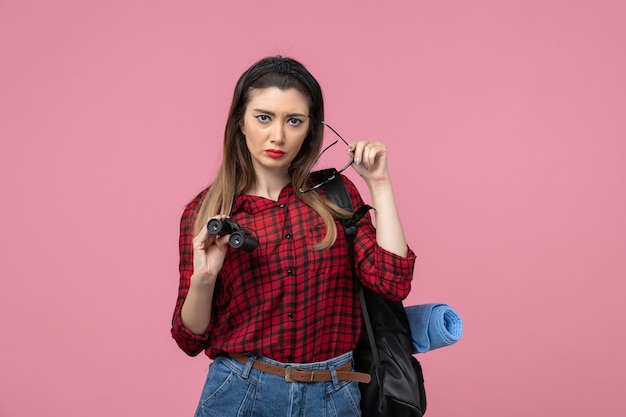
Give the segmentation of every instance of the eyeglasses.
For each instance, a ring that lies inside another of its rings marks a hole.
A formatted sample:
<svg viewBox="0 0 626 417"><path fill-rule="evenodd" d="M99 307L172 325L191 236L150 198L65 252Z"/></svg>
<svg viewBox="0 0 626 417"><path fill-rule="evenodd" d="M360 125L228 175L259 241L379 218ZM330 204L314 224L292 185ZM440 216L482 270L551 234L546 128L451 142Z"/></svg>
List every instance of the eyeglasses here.
<svg viewBox="0 0 626 417"><path fill-rule="evenodd" d="M311 169L316 165L318 161L327 150L339 142L339 139L344 142L348 146L349 146L348 142L336 131L329 125L324 121L320 122L328 128L339 138L324 148L315 160L299 188L300 193L306 193L317 189L321 187L334 179L336 175L340 174L349 168L355 160L349 160L351 161L339 170L334 170L331 175L322 181L308 188L304 188L308 181L311 174Z"/></svg>

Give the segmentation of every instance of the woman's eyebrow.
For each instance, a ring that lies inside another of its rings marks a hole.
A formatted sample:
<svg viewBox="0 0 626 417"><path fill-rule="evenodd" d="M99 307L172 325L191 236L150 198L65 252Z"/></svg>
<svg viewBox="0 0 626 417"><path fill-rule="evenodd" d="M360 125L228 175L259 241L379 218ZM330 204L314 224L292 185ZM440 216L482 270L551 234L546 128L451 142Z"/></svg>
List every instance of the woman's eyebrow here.
<svg viewBox="0 0 626 417"><path fill-rule="evenodd" d="M276 115L277 114L273 112L268 110L260 109L256 108L258 109L253 109L254 112L259 112L271 116L275 117ZM298 113L289 113L285 116L288 117L301 117L305 118L309 116L304 114Z"/></svg>

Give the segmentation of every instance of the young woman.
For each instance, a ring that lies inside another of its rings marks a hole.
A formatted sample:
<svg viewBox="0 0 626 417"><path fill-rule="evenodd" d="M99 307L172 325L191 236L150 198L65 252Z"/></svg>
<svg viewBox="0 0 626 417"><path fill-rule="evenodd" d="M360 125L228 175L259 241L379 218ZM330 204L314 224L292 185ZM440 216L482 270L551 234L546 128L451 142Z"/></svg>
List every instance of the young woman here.
<svg viewBox="0 0 626 417"><path fill-rule="evenodd" d="M324 107L321 89L314 77L297 61L283 57L268 57L254 64L240 78L236 86L225 129L222 165L213 183L188 204L182 216L180 240L180 285L172 325L172 335L182 350L193 357L203 351L213 359L195 416L360 416L358 381L365 382L368 376L352 371L352 351L360 337L362 322L358 296L354 287L342 225L335 219L349 215L325 199L323 186L318 188L309 173L322 148L324 128ZM353 167L369 187L377 225L374 229L369 215L360 221L355 242L355 254L359 280L368 288L391 299L400 300L409 294L415 257L407 245L397 212L387 165L387 148L375 139L351 142L347 151ZM229 246L229 231L210 234L206 224L214 218L213 224L233 222L259 244L250 251ZM342 176L351 195L354 208L364 204L354 184Z"/></svg>

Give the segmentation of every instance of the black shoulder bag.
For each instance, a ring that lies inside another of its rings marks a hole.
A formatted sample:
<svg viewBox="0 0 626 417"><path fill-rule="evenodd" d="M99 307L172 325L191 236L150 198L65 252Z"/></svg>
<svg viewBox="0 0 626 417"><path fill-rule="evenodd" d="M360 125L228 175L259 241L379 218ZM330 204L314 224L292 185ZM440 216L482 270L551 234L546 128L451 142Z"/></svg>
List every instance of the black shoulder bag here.
<svg viewBox="0 0 626 417"><path fill-rule="evenodd" d="M361 408L363 417L422 417L426 410L426 396L421 365L412 354L411 338L409 324L402 302L394 302L372 292L361 285L357 277L354 256L354 240L357 229L357 223L371 207L366 205L357 210L351 218L342 220L347 241L350 260L355 284L358 289L363 315L365 330L354 352L355 371L370 373L373 379L367 384L359 384L361 395ZM327 196L332 202L347 210L353 211L352 200L340 175L332 168L315 173L321 178L329 181L323 186Z"/></svg>

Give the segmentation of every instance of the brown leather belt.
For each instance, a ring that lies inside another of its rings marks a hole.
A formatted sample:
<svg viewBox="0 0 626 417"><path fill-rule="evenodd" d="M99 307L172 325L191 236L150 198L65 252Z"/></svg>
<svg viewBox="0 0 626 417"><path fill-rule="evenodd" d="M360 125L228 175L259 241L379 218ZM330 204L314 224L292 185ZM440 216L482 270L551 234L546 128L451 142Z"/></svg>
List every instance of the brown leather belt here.
<svg viewBox="0 0 626 417"><path fill-rule="evenodd" d="M306 370L300 369L294 366L290 366L282 367L255 360L251 368L284 378L288 382L314 382L333 381L331 370ZM351 361L335 369L338 381L355 381L363 383L370 383L371 377L369 374L351 371L352 367ZM250 357L240 353L230 353L231 357L244 365L248 363Z"/></svg>

